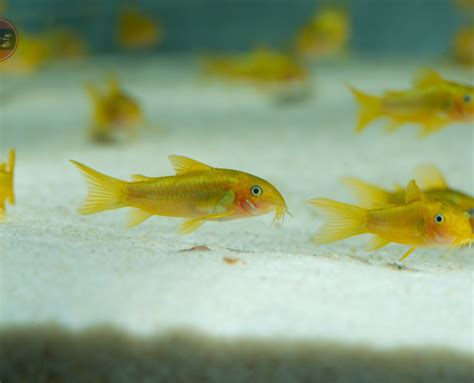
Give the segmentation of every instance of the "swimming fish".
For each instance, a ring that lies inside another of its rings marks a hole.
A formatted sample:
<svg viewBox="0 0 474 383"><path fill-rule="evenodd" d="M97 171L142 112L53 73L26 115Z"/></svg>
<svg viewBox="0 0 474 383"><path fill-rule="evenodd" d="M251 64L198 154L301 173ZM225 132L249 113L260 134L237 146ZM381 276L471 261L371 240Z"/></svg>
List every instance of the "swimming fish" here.
<svg viewBox="0 0 474 383"><path fill-rule="evenodd" d="M17 75L29 75L44 67L51 58L53 48L43 36L33 35L20 31L19 33L20 37L16 51L9 59L1 62L0 65L0 71Z"/></svg>
<svg viewBox="0 0 474 383"><path fill-rule="evenodd" d="M374 234L369 250L374 250L382 248L392 242L402 244L410 245L410 249L402 256L401 260L405 259L418 247L448 246L451 252L454 248L470 244L474 241L474 236L468 218L468 214L449 202L436 199L428 196L422 192L414 180L411 180L406 188L404 204L389 206L372 209L367 209L323 198L315 199L308 202L327 216L328 220L322 228L314 237L314 241L319 244L328 243L363 234Z"/></svg>
<svg viewBox="0 0 474 383"><path fill-rule="evenodd" d="M118 138L121 133L128 133L129 137L136 133L136 129L144 124L144 119L142 111L140 107L136 101L121 89L116 78L112 76L108 82L108 89L105 93L101 93L96 87L90 84L87 85L87 90L93 102L93 118L91 132L92 138L96 141L103 142L112 141Z"/></svg>
<svg viewBox="0 0 474 383"><path fill-rule="evenodd" d="M344 51L347 47L350 37L351 26L347 10L343 8L333 7L326 7L316 13L310 23L304 26L298 33L294 43L296 52L300 55L313 57L332 56L336 55Z"/></svg>
<svg viewBox="0 0 474 383"><path fill-rule="evenodd" d="M181 233L186 234L194 231L207 221L223 221L256 216L275 211L275 220L282 220L287 210L286 203L278 190L268 182L258 177L240 171L215 168L186 157L171 155L169 159L176 172L175 176L153 178L140 175L132 175L132 182L123 181L102 174L76 161L71 161L81 172L86 179L89 186L89 193L79 212L86 215L108 210L126 207L131 208L127 226L132 228L154 215L187 218L181 227Z"/></svg>
<svg viewBox="0 0 474 383"><path fill-rule="evenodd" d="M259 48L249 53L239 55L211 58L207 58L204 62L205 67L209 73L220 76L227 79L236 80L253 83L259 85L286 84L295 82L302 83L306 80L308 73L306 69L291 55L263 48Z"/></svg>
<svg viewBox="0 0 474 383"><path fill-rule="evenodd" d="M468 213L474 209L474 197L455 189L450 188L445 178L439 169L433 165L424 165L417 168L415 174L415 179L422 190L427 196L447 201L457 206L463 211ZM345 178L343 181L354 193L360 204L366 207L378 207L402 204L405 199L405 189L396 186L396 190L390 191L367 182L354 178ZM474 214L472 214L470 220L474 232Z"/></svg>
<svg viewBox="0 0 474 383"><path fill-rule="evenodd" d="M474 120L474 87L446 80L432 69L423 73L415 82L414 88L402 91L387 91L380 97L366 94L354 88L350 88L360 107L356 131L361 132L370 122L383 117L387 118L391 121L385 129L389 132L393 132L406 123L412 123L421 125L420 138L438 131L450 123L459 122L468 122Z"/></svg>
<svg viewBox="0 0 474 383"><path fill-rule="evenodd" d="M12 206L15 202L14 187L14 180L15 158L16 157L15 150L11 149L9 153L9 159L8 163L0 163L0 222L5 218L5 205L7 200Z"/></svg>
<svg viewBox="0 0 474 383"><path fill-rule="evenodd" d="M161 41L163 37L163 28L160 23L148 15L136 9L131 8L127 8L120 14L118 33L118 42L123 48L130 49L134 49L149 48L153 47Z"/></svg>
<svg viewBox="0 0 474 383"><path fill-rule="evenodd" d="M455 37L453 51L454 49L454 59L460 64L468 66L468 68L472 69L472 65L474 65L474 26L465 26L460 29L457 33Z"/></svg>

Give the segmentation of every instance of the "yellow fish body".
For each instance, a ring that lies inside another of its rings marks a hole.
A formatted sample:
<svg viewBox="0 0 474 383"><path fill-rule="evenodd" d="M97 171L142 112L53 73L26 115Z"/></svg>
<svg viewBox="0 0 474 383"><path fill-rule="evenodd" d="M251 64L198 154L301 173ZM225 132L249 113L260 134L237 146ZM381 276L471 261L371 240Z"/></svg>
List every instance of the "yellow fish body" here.
<svg viewBox="0 0 474 383"><path fill-rule="evenodd" d="M347 10L340 8L334 8L332 7L323 9L317 13L309 24L303 27L296 37L295 48L299 55L320 57L323 56L329 56L341 53L346 49L350 36L350 22Z"/></svg>
<svg viewBox="0 0 474 383"><path fill-rule="evenodd" d="M459 63L468 66L471 70L474 63L474 26L467 26L461 28L455 37L453 51L454 49L454 56L455 60Z"/></svg>
<svg viewBox="0 0 474 383"><path fill-rule="evenodd" d="M328 243L363 234L371 234L375 235L374 239L371 244L370 250L379 249L392 242L411 246L409 250L402 256L401 260L407 257L418 247L446 246L452 249L472 243L474 238L467 214L451 203L426 196L419 188L413 179L407 186L404 204L383 207L374 209L367 209L322 198L308 201L324 213L328 218L327 222L314 238L315 243Z"/></svg>
<svg viewBox="0 0 474 383"><path fill-rule="evenodd" d="M470 219L473 232L474 232L474 197L455 189L450 188L445 178L439 169L432 165L425 165L417 168L415 179L425 194L429 197L447 201L457 206L463 211L469 213L471 217ZM403 203L405 199L405 190L399 187L393 191L388 190L355 178L345 178L344 182L354 193L359 202L366 207L379 207L389 205L398 205Z"/></svg>
<svg viewBox="0 0 474 383"><path fill-rule="evenodd" d="M5 204L7 200L11 204L15 204L14 185L14 179L15 159L16 155L14 150L12 149L9 154L9 163L0 163L0 221L4 219L5 215Z"/></svg>
<svg viewBox="0 0 474 383"><path fill-rule="evenodd" d="M160 42L163 36L163 29L159 23L148 15L135 9L125 9L120 16L118 34L118 41L121 46L127 49L134 49L149 48L153 47Z"/></svg>
<svg viewBox="0 0 474 383"><path fill-rule="evenodd" d="M354 88L350 88L360 107L356 131L360 132L371 122L379 118L387 117L390 121L386 131L393 131L406 123L420 124L422 128L420 136L423 137L439 130L451 123L472 121L474 117L474 87L448 81L431 69L423 74L416 83L414 88L404 91L387 91L380 97L365 94Z"/></svg>
<svg viewBox="0 0 474 383"><path fill-rule="evenodd" d="M208 58L205 62L205 66L210 73L232 80L236 80L245 81L260 85L278 84L296 82L304 82L307 77L307 70L301 66L296 59L289 55L263 48L259 48L249 54L216 58Z"/></svg>
<svg viewBox="0 0 474 383"><path fill-rule="evenodd" d="M109 88L106 93L102 93L92 85L88 85L87 89L93 103L93 119L91 133L92 138L97 141L111 141L117 138L117 134L123 132L127 132L131 135L135 133L136 129L143 124L144 120L142 111L138 103L121 89L116 79L112 77L109 81Z"/></svg>
<svg viewBox="0 0 474 383"><path fill-rule="evenodd" d="M78 162L71 161L85 177L89 185L89 194L79 212L83 214L91 214L103 211L125 207L132 207L127 226L132 227L139 224L154 215L187 218L181 227L181 233L191 233L207 221L222 221L261 215L274 211L276 220L282 219L287 211L286 203L277 189L265 180L246 173L234 170L214 168L186 157L171 155L170 161L176 172L175 176L154 178L137 175L132 176L133 182L122 181L102 174Z"/></svg>

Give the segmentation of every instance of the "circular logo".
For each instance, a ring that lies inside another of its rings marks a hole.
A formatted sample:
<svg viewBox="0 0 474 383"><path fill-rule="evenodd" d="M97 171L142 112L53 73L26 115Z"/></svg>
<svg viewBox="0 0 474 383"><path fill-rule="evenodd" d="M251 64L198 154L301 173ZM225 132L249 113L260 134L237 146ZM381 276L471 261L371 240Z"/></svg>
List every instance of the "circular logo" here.
<svg viewBox="0 0 474 383"><path fill-rule="evenodd" d="M15 52L18 44L18 34L15 27L7 19L0 18L0 61L6 60L12 56Z"/></svg>

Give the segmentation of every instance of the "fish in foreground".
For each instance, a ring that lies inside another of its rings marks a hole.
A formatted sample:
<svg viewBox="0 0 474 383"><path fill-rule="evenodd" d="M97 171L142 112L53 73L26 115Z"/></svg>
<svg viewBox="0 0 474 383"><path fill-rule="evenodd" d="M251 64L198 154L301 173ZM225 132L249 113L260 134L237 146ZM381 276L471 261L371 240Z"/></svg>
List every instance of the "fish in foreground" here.
<svg viewBox="0 0 474 383"><path fill-rule="evenodd" d="M269 85L295 83L302 83L306 80L308 73L295 58L287 54L263 48L259 48L249 53L232 56L211 58L207 58L204 62L205 67L209 73L220 76L227 79L244 81L253 83L257 85Z"/></svg>
<svg viewBox="0 0 474 383"><path fill-rule="evenodd" d="M457 122L471 122L474 118L474 88L469 85L448 81L432 69L424 72L416 81L412 89L397 91L387 91L381 96L368 95L350 86L350 88L359 105L359 116L356 131L361 133L371 121L381 118L388 118L390 122L386 127L386 132L393 132L404 124L409 123L421 125L420 137L424 137L438 131L449 124Z"/></svg>
<svg viewBox="0 0 474 383"><path fill-rule="evenodd" d="M415 180L425 194L429 197L447 201L459 207L462 211L470 213L474 211L474 197L456 189L450 188L444 176L438 168L432 165L422 165L416 169L415 176ZM395 191L390 191L367 182L354 178L345 178L343 181L353 192L361 205L371 208L393 205L403 204L405 200L405 190L398 186ZM471 225L474 233L474 213L470 217Z"/></svg>
<svg viewBox="0 0 474 383"><path fill-rule="evenodd" d="M169 159L176 172L175 176L153 178L140 175L132 175L133 182L122 181L100 173L76 161L71 161L81 172L88 182L89 193L79 212L86 215L126 207L131 208L127 226L132 228L154 215L172 217L189 218L182 225L180 231L185 234L193 232L207 221L223 221L256 216L275 211L275 220L282 220L287 210L286 204L282 196L276 188L268 182L258 177L240 171L215 168L186 157L171 155Z"/></svg>
<svg viewBox="0 0 474 383"><path fill-rule="evenodd" d="M400 260L406 259L417 247L450 247L450 252L455 248L473 243L474 238L469 221L468 214L449 202L436 199L428 196L421 191L413 179L408 185L405 194L405 200L403 204L383 207L374 209L367 209L323 198L315 199L308 202L327 216L328 220L319 232L314 236L314 241L319 244L328 243L363 234L374 234L369 250L374 250L382 248L392 242L402 244L410 245L410 249L402 256Z"/></svg>
<svg viewBox="0 0 474 383"><path fill-rule="evenodd" d="M100 142L114 141L122 134L126 134L131 137L136 133L136 129L144 124L144 120L142 110L136 101L121 89L117 79L112 76L108 82L108 89L105 93L101 93L96 87L90 84L87 85L87 90L93 102L93 118L91 132L91 136L93 140Z"/></svg>
<svg viewBox="0 0 474 383"><path fill-rule="evenodd" d="M15 200L14 189L14 179L15 159L16 155L13 149L9 153L9 159L8 163L0 163L0 221L5 218L5 204L8 199L9 204L14 204Z"/></svg>

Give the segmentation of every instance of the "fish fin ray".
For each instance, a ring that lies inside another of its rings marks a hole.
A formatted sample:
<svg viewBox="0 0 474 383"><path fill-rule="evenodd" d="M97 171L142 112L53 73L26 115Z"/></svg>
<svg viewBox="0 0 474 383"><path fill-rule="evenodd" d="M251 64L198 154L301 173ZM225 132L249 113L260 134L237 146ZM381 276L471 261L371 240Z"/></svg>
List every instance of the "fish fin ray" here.
<svg viewBox="0 0 474 383"><path fill-rule="evenodd" d="M406 190L405 199L405 203L408 204L413 202L420 201L422 200L424 196L422 191L421 190L418 186L415 180L411 180L408 184Z"/></svg>
<svg viewBox="0 0 474 383"><path fill-rule="evenodd" d="M152 216L153 214L147 211L137 208L131 208L128 215L126 227L131 228L140 224Z"/></svg>
<svg viewBox="0 0 474 383"><path fill-rule="evenodd" d="M78 168L87 181L88 187L88 194L83 204L79 209L79 213L85 215L92 214L106 210L110 210L120 208L125 206L122 200L123 196L123 190L127 182L119 180L96 171L85 165L76 161L70 160L71 163Z"/></svg>
<svg viewBox="0 0 474 383"><path fill-rule="evenodd" d="M347 177L342 180L345 185L351 190L360 204L364 206L371 207L375 205L387 205L391 204L391 193L384 189L377 186L355 178Z"/></svg>
<svg viewBox="0 0 474 383"><path fill-rule="evenodd" d="M390 241L389 241L384 238L377 235L373 237L369 243L368 246L367 250L370 251L378 250L379 249L384 247L389 244L390 244Z"/></svg>
<svg viewBox="0 0 474 383"><path fill-rule="evenodd" d="M189 173L201 171L210 171L214 169L208 165L192 159L188 157L176 155L170 155L169 158L170 162L174 169L177 175L183 175Z"/></svg>
<svg viewBox="0 0 474 383"><path fill-rule="evenodd" d="M324 198L319 198L308 201L319 210L327 217L327 221L319 231L314 235L313 240L316 243L320 244L333 242L361 234L366 233L365 225L367 221L367 210L359 207L339 202Z"/></svg>
<svg viewBox="0 0 474 383"><path fill-rule="evenodd" d="M359 106L358 119L356 130L359 133L363 131L369 123L381 116L380 107L381 102L379 97L366 94L353 87L349 87Z"/></svg>
<svg viewBox="0 0 474 383"><path fill-rule="evenodd" d="M415 175L417 182L421 188L425 190L434 189L448 189L448 185L446 180L439 168L435 166L430 164L425 164L427 165L422 165L416 168Z"/></svg>

